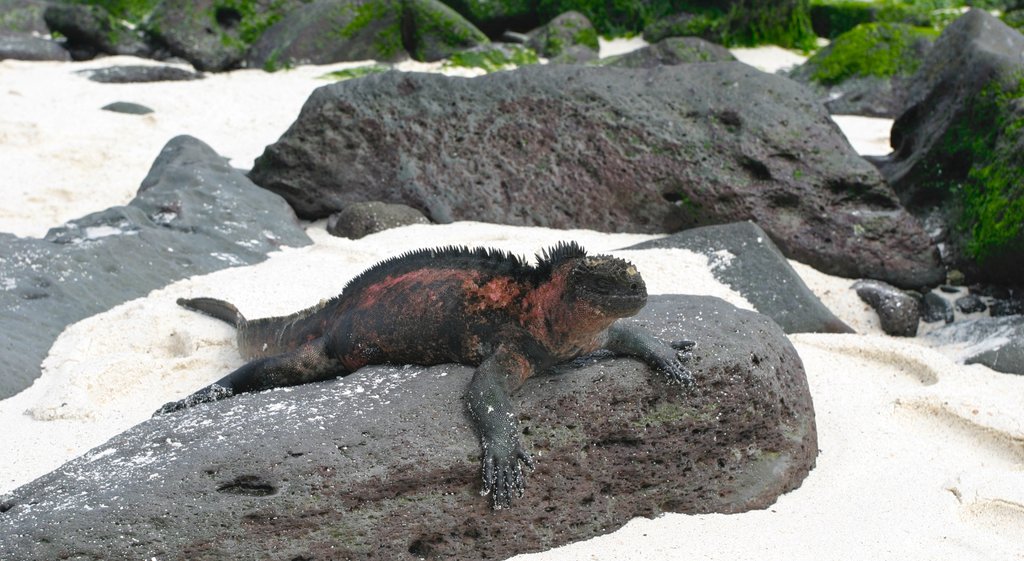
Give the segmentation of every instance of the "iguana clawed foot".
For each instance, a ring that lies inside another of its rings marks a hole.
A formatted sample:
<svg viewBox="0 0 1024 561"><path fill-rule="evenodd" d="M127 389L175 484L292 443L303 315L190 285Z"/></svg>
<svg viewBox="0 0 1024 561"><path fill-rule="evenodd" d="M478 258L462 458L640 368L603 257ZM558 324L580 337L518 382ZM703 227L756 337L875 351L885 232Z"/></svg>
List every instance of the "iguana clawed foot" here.
<svg viewBox="0 0 1024 561"><path fill-rule="evenodd" d="M154 413L154 416L162 415L188 408L201 403L212 402L232 396L235 393L229 388L214 384L196 392L181 400L170 402L164 405Z"/></svg>
<svg viewBox="0 0 1024 561"><path fill-rule="evenodd" d="M510 508L513 497L520 498L524 495L526 475L523 470L523 465L531 470L536 467L531 456L517 439L513 447L483 443L482 469L483 475L483 486L481 490L481 495L492 494L493 509Z"/></svg>
<svg viewBox="0 0 1024 561"><path fill-rule="evenodd" d="M697 343L690 340L677 340L666 343L662 348L656 350L658 367L668 375L670 379L688 387L695 384L693 375L685 365L692 357L692 350Z"/></svg>

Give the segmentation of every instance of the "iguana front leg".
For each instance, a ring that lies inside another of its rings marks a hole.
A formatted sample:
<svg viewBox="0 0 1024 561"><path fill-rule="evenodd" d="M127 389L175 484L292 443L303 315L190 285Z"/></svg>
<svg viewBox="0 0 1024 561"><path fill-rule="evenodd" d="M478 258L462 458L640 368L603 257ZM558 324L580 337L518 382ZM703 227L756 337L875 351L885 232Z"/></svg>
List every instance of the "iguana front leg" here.
<svg viewBox="0 0 1024 561"><path fill-rule="evenodd" d="M682 340L666 342L645 331L626 325L621 322L615 322L608 330L604 348L618 355L632 356L665 373L672 379L686 386L694 385L693 375L684 364L690 357L690 352L695 345L694 341Z"/></svg>
<svg viewBox="0 0 1024 561"><path fill-rule="evenodd" d="M517 415L512 406L510 396L534 371L534 367L521 352L503 346L477 368L466 392L465 397L469 412L481 441L482 455L481 463L483 482L481 494L491 493L493 508L498 509L511 506L512 494L522 498L525 487L525 478L521 463L533 470L534 464L532 458L522 445Z"/></svg>
<svg viewBox="0 0 1024 561"><path fill-rule="evenodd" d="M324 340L320 338L303 345L292 351L251 361L221 379L181 400L168 403L161 407L155 414L165 414L202 403L215 401L229 397L239 393L253 392L272 388L296 385L333 378L345 372L340 362L329 356Z"/></svg>

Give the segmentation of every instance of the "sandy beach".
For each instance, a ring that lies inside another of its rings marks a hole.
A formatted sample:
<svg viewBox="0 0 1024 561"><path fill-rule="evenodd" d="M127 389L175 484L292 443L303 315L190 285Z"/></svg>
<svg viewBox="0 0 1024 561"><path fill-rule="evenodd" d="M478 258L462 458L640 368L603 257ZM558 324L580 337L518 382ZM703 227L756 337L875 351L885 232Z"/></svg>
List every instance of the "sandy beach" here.
<svg viewBox="0 0 1024 561"><path fill-rule="evenodd" d="M964 366L918 341L883 336L873 312L850 290L851 280L832 277L795 262L796 271L831 310L859 332L855 335L798 334L790 337L804 362L816 410L820 452L816 467L800 487L766 510L735 515L666 515L653 520L639 519L608 535L543 553L519 556L519 560L666 559L876 559L993 560L1024 559L1024 379L981 366ZM561 240L574 239L595 253L611 253L634 261L652 292L714 295L742 308L752 309L743 297L714 279L707 257L682 250L618 251L655 236L525 228L467 222L403 227L352 241L327 235L322 221L306 224L314 245L281 250L264 263L186 279L68 327L51 349L41 378L29 389L0 403L0 436L5 446L0 468L0 494L33 480L145 419L163 402L179 398L241 364L231 327L176 307L176 297L207 296L229 299L248 317L288 313L338 293L346 280L380 260L418 247L457 244L498 247L528 256ZM361 63L295 69L271 74L248 69L190 82L122 85L95 84L76 72L102 66L153 63L122 57L79 63L0 62L0 195L0 231L37 237L64 221L130 200L160 148L176 134L192 134L244 169L291 124L310 91L328 83L324 74ZM836 117L836 121L861 154L887 154L888 120ZM742 61L768 71L792 64L796 55L763 49L737 54ZM125 115L98 110L112 101L132 101L155 109L149 116ZM439 71L438 66L407 65L400 68ZM605 55L627 46L606 45Z"/></svg>

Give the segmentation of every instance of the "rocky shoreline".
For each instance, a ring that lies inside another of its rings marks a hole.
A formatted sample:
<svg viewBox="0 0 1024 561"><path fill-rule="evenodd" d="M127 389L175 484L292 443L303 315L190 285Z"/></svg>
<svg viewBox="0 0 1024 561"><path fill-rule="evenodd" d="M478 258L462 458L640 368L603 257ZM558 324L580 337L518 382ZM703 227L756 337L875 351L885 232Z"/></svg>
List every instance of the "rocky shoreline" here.
<svg viewBox="0 0 1024 561"><path fill-rule="evenodd" d="M445 367L398 372L414 380L394 400L421 410L429 386L448 416L408 417L408 427L387 421L328 415L337 437L324 453L320 433L287 429L298 404L354 415L348 383L371 384L372 371L322 387L265 393L190 411L186 419L145 421L98 449L0 500L0 551L23 551L34 559L73 555L102 559L97 542L158 557L176 551L201 559L281 548L281 558L347 556L357 558L506 556L558 546L616 529L634 517L671 512L738 512L766 507L802 483L818 457L817 430L804 366L785 334L818 333L850 338L855 329L808 288L788 260L849 280L849 289L874 309L884 333L917 341L966 364L979 364L999 372L1024 375L1024 232L1019 172L1023 35L986 12L969 10L915 52L922 57L909 77L871 81L890 96L863 112L896 116L890 156L864 160L851 147L828 113L851 106L822 102L830 93L806 87L823 61L813 59L787 76L767 74L735 61L702 40L664 40L635 55L597 61L596 29L583 14L565 17L499 46L470 19L439 2L362 2L338 12L334 2L310 3L267 25L258 40L190 53L200 40L160 35L165 53L150 43L97 44L96 34L113 37L95 8L52 6L43 11L49 29L64 29L64 48L76 59L101 53L185 56L199 72L355 59L484 60L483 69L536 60L536 52L553 61L471 78L373 68L314 90L288 130L242 173L201 140L183 135L168 142L132 201L55 227L42 239L0 234L0 399L30 387L62 329L182 279L265 260L280 249L311 244L309 220L329 218L328 232L355 240L390 230L474 221L531 228L657 235L619 250L653 265L664 250L706 258L708 274L750 312L716 299L687 296L686 270L675 271L669 296L655 297L638 321L699 335L697 394L678 397L631 361L582 362L557 395L539 391L521 398L552 402L529 412L531 445L550 454L529 505L494 524L465 524L479 513L471 454L415 432L436 422L434 437L447 441L462 413ZM201 74L144 65L90 73L89 79L111 84L203 79ZM588 420L624 403L637 404L634 412L597 427L563 422L592 405ZM110 506L131 496L115 518L103 509L65 525L61 509L83 510L82 495ZM338 54L312 48L315 37L338 27L350 30ZM359 476L339 482L327 469L347 460L363 466ZM191 340L175 332L172 353L190 370ZM25 53L27 39L2 35L0 53ZM572 376L617 380L599 395ZM167 1L150 17L150 24L183 16ZM80 415L64 403L46 413L58 419ZM242 425L209 424L213 417L246 419ZM357 514L385 536L352 525ZM436 489L413 485L411 480L441 479ZM536 533L554 519L566 532ZM232 433L239 446L223 448L219 440ZM409 513L424 519L409 535ZM396 461L404 437L415 445ZM223 28L236 14L215 12ZM694 26L694 18L676 18L671 25ZM198 496L202 516L187 514ZM390 403L389 389L374 397Z"/></svg>

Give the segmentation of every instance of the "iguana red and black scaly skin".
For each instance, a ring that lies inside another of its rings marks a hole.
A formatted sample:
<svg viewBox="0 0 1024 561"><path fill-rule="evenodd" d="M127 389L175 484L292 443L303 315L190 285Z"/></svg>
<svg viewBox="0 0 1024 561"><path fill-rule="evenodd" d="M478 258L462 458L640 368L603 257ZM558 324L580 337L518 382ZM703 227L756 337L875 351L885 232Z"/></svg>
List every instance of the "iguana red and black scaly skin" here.
<svg viewBox="0 0 1024 561"><path fill-rule="evenodd" d="M646 286L633 264L611 256L588 256L576 243L562 243L538 256L538 264L530 266L515 256L498 250L454 248L415 251L380 263L353 279L338 297L290 316L248 321L228 302L202 298L177 301L182 305L236 325L240 353L250 362L208 387L180 401L166 404L159 414L236 394L329 379L348 374L368 364L419 364L459 363L477 366L464 398L482 443L483 494L492 493L495 508L508 507L514 495L522 496L524 489L523 465L533 468L532 459L521 443L518 422L509 397L528 377L560 363L603 349L616 354L637 357L683 384L693 383L691 376L682 363L692 342L665 343L653 336L615 323L617 319L634 315L646 304Z"/></svg>

